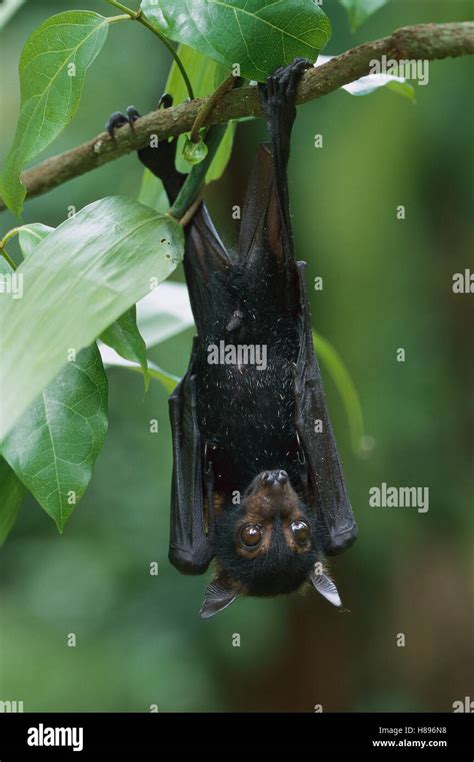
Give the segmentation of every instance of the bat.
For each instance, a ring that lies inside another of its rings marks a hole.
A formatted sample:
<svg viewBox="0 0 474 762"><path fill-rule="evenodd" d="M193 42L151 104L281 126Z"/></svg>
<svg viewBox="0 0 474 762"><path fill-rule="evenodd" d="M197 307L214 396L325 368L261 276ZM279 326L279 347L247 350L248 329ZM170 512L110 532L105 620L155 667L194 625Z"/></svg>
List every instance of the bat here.
<svg viewBox="0 0 474 762"><path fill-rule="evenodd" d="M206 589L200 615L205 619L223 610L241 596L272 596L291 593L308 583L334 605L341 606L338 590L324 568L325 558L342 552L355 542L357 531L326 404L318 362L314 351L304 263L295 259L290 214L287 172L291 133L296 114L295 101L297 85L309 62L297 58L291 65L279 69L258 87L271 141L259 147L249 183L241 221L238 253L229 255L218 235L203 202L186 228L184 269L197 331L187 372L169 399L173 452L169 560L182 574L203 574L214 559L215 575ZM176 140L138 151L140 160L162 181L172 204L186 177L175 169ZM109 131L139 116L132 106L125 115L113 114L108 124ZM168 95L163 105L172 105Z"/></svg>

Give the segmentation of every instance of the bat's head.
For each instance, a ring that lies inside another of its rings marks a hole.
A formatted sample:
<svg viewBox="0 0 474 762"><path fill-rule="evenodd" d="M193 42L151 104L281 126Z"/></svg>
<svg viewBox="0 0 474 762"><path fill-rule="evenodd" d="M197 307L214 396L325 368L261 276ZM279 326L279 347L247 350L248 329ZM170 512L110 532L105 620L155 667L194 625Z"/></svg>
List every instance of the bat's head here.
<svg viewBox="0 0 474 762"><path fill-rule="evenodd" d="M251 483L239 505L224 506L216 520L215 551L219 572L206 591L201 616L207 618L227 607L240 595L261 596L274 596L293 592L309 581L329 600L336 605L341 605L335 584L322 572L322 555L318 540L318 528L316 518L300 499L290 482L287 472L282 470L261 472Z"/></svg>

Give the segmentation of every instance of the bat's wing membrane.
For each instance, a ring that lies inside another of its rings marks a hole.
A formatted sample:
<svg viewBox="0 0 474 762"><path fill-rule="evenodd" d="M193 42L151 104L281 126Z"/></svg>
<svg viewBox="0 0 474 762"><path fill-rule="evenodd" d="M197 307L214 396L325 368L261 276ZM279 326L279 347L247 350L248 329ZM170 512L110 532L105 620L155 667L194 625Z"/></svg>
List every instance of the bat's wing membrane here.
<svg viewBox="0 0 474 762"><path fill-rule="evenodd" d="M324 536L324 550L329 555L337 554L348 548L357 537L357 528L347 493L344 477L327 409L319 366L314 350L310 315L305 280L305 262L297 262L300 311L300 346L296 369L295 388L296 410L296 426L306 463L308 479L308 498L325 529ZM321 421L323 431L318 431L317 421Z"/></svg>
<svg viewBox="0 0 474 762"><path fill-rule="evenodd" d="M216 313L221 311L219 301L225 297L226 290L225 286L231 270L232 265L231 260L212 222L206 206L202 203L194 216L187 232L184 258L183 262L192 309L199 335L206 335Z"/></svg>
<svg viewBox="0 0 474 762"><path fill-rule="evenodd" d="M173 464L171 506L169 559L180 572L186 574L201 574L206 571L213 554L204 523L204 505L203 476L201 439L197 420L195 378L192 374L192 359L190 369L176 388L169 399L169 406L173 444Z"/></svg>
<svg viewBox="0 0 474 762"><path fill-rule="evenodd" d="M275 257L282 267L286 264L285 257L282 220L279 205L279 200L274 175L274 170L270 144L264 143L259 145L248 184L240 229L239 250L239 255L253 271L262 266L260 260L270 256ZM268 265L265 261L264 266L268 269Z"/></svg>

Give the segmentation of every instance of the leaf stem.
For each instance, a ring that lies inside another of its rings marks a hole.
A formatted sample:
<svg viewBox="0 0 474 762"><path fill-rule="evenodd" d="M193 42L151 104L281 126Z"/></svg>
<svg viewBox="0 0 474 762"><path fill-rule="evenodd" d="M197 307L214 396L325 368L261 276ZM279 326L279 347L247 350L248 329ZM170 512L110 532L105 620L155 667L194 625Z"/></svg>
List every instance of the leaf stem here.
<svg viewBox="0 0 474 762"><path fill-rule="evenodd" d="M0 255L3 256L13 270L15 271L17 268L15 264L6 251L4 247L3 242L0 242Z"/></svg>
<svg viewBox="0 0 474 762"><path fill-rule="evenodd" d="M198 143L200 139L200 129L204 126L208 116L225 93L233 87L238 77L236 77L231 73L208 98L198 112L190 133L191 142Z"/></svg>
<svg viewBox="0 0 474 762"><path fill-rule="evenodd" d="M5 246L7 242L20 232L20 227L15 227L6 233L6 234L0 241L0 255L3 256L13 270L17 270L17 267L6 251Z"/></svg>
<svg viewBox="0 0 474 762"><path fill-rule="evenodd" d="M133 19L131 16L127 15L117 15L119 16L107 17L107 23L111 24L114 23L121 21L126 21L124 20L132 21Z"/></svg>
<svg viewBox="0 0 474 762"><path fill-rule="evenodd" d="M7 232L4 237L0 240L0 249L4 247L8 241L14 237L15 235L19 234L21 228L19 227L14 227L14 228Z"/></svg>
<svg viewBox="0 0 474 762"><path fill-rule="evenodd" d="M190 100L194 100L194 94L192 86L186 71L178 55L166 37L152 24L144 16L141 9L135 11L127 7L117 0L105 0L110 4L129 16L132 20L136 20L148 29L158 37L162 43L168 50L174 59L180 71L186 85L186 86ZM115 17L115 20L119 20L119 17Z"/></svg>

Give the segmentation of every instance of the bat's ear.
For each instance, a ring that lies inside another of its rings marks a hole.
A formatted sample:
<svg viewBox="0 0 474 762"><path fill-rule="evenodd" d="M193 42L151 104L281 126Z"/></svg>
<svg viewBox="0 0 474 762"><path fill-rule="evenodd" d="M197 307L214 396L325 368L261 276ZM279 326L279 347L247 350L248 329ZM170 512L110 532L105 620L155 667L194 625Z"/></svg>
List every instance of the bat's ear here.
<svg viewBox="0 0 474 762"><path fill-rule="evenodd" d="M342 606L341 600L335 584L328 576L320 572L321 563L317 563L309 575L309 580L317 591L332 604L338 607Z"/></svg>
<svg viewBox="0 0 474 762"><path fill-rule="evenodd" d="M218 576L210 583L206 590L200 613L200 618L208 618L218 613L232 604L239 595L239 590L236 584L226 578Z"/></svg>

